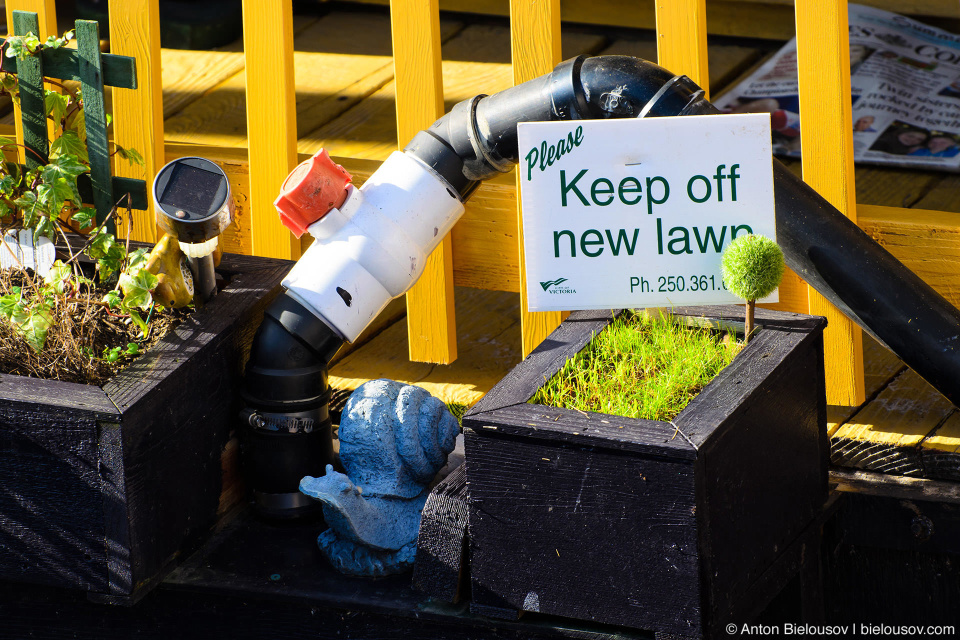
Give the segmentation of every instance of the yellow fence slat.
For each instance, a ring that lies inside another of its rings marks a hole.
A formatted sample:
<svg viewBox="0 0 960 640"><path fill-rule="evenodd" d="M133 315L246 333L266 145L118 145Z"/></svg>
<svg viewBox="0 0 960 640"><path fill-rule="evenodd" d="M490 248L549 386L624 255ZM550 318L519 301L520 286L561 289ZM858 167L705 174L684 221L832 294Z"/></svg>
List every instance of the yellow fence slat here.
<svg viewBox="0 0 960 640"><path fill-rule="evenodd" d="M441 68L441 44L438 0L391 0L391 21L394 61L398 141L401 148L420 130L428 128L443 113L443 88ZM456 324L454 304L452 243L449 233L429 257L421 278L406 295L409 356L411 361L449 364L457 358Z"/></svg>
<svg viewBox="0 0 960 640"><path fill-rule="evenodd" d="M8 30L12 31L13 11L24 11L37 13L41 31L38 35L42 41L51 35L58 35L55 0L7 0L5 4L5 13ZM16 131L16 139L19 144L23 145L23 133L19 102L14 100L14 116ZM24 162L24 151L22 147L17 150L20 163Z"/></svg>
<svg viewBox="0 0 960 640"><path fill-rule="evenodd" d="M843 0L796 0L796 16L800 106L802 117L801 141L804 180L832 204L856 223L856 213L851 114L851 94L847 2ZM863 369L862 336L859 328L815 291L809 289L809 313L827 317L829 323L825 333L825 358L828 403L834 405L860 405L865 401Z"/></svg>
<svg viewBox="0 0 960 640"><path fill-rule="evenodd" d="M272 203L288 173L295 167L297 158L296 145L297 140L293 46L293 23L292 0L243 0L244 43L250 192L249 206L252 231L252 250L254 255L290 259L298 258L300 254L300 241L282 225Z"/></svg>
<svg viewBox="0 0 960 640"><path fill-rule="evenodd" d="M561 60L560 25L560 0L510 0L511 52L514 84L518 84L550 72ZM517 240L519 244L520 272L522 354L524 358L537 347L562 320L561 312L529 312L526 299L526 282L523 246L522 209L518 201L518 225ZM517 173L516 181L518 193L521 187L520 177Z"/></svg>
<svg viewBox="0 0 960 640"><path fill-rule="evenodd" d="M707 32L706 0L656 0L656 15L658 64L676 74L686 75L703 88L709 100L709 79L706 36Z"/></svg>
<svg viewBox="0 0 960 640"><path fill-rule="evenodd" d="M120 89L112 91L114 141L121 147L138 150L145 160L145 167L132 165L121 159L115 159L114 168L115 175L147 180L148 207L146 211L134 211L131 237L137 241L156 242L158 235L153 208L152 181L164 162L163 108L160 45L159 3L155 0L109 0L111 53L136 57L137 90Z"/></svg>

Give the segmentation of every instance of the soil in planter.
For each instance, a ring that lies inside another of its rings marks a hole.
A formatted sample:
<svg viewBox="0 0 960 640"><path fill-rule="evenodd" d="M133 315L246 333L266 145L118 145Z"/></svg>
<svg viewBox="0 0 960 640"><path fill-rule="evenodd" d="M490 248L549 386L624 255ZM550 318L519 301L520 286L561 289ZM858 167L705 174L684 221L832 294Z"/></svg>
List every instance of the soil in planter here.
<svg viewBox="0 0 960 640"><path fill-rule="evenodd" d="M45 348L38 354L29 344L8 322L0 320L0 373L86 384L102 385L136 358L127 354L129 344L136 344L136 353L142 354L182 321L192 310L165 309L161 312L156 310L149 315L148 324L150 329L147 338L142 337L139 328L127 318L111 312L100 301L110 287L99 287L81 292L65 304L61 298L52 310L52 322L47 334ZM0 271L0 296L10 293L13 287L32 287L35 281L31 273L17 270ZM120 347L120 357L111 357L110 350Z"/></svg>
<svg viewBox="0 0 960 640"><path fill-rule="evenodd" d="M669 316L648 316L642 312L626 311L592 340L537 392L529 402L577 410L600 412L634 418L670 421L736 356L743 344L725 334L675 323Z"/></svg>

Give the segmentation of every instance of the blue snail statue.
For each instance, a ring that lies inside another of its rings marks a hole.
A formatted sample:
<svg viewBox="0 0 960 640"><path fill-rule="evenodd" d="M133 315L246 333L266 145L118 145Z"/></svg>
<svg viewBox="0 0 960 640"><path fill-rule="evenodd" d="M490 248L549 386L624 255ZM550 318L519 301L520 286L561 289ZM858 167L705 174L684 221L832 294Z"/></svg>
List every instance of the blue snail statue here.
<svg viewBox="0 0 960 640"><path fill-rule="evenodd" d="M303 477L299 491L323 503L323 513L329 528L317 538L321 551L334 567L345 574L375 577L399 573L411 567L414 560L421 513L429 492L429 485L454 448L460 426L442 402L419 387L382 379L364 383L350 397L343 411L339 429L340 459L347 474L337 472L329 464L323 477Z"/></svg>

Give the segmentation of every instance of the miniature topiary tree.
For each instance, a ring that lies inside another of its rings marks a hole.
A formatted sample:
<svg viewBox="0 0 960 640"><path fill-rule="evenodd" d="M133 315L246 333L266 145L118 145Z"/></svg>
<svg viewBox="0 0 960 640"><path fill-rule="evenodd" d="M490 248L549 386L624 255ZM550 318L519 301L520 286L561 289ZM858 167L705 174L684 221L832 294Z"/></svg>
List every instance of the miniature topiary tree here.
<svg viewBox="0 0 960 640"><path fill-rule="evenodd" d="M721 260L721 273L726 288L746 301L745 332L745 342L748 341L754 325L755 301L769 295L780 285L785 269L783 253L775 241L761 235L750 234L736 239L724 250Z"/></svg>

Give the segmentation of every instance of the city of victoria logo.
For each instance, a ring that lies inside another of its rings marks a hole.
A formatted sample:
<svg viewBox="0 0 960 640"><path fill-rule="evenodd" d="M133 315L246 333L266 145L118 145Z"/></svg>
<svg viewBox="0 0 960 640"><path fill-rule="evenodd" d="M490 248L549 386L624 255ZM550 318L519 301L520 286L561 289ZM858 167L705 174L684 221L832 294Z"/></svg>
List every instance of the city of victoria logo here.
<svg viewBox="0 0 960 640"><path fill-rule="evenodd" d="M566 294L577 293L574 289L568 286L560 286L569 279L565 278L559 278L551 281L540 281L540 284L544 291L548 291L552 294Z"/></svg>

